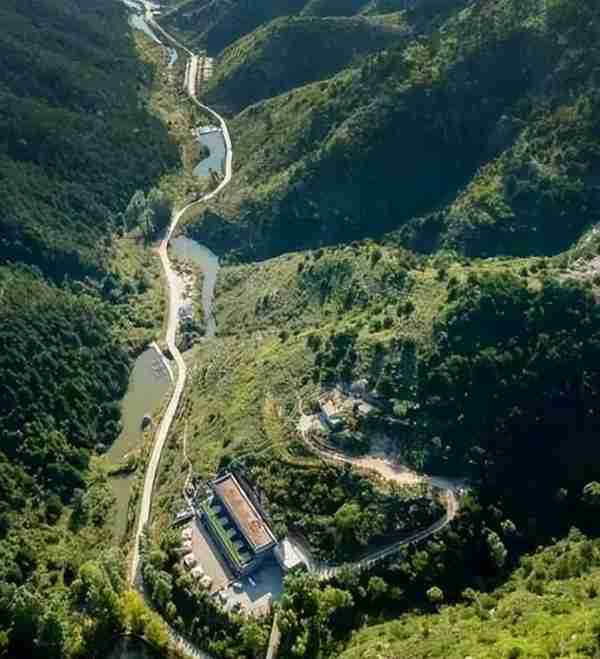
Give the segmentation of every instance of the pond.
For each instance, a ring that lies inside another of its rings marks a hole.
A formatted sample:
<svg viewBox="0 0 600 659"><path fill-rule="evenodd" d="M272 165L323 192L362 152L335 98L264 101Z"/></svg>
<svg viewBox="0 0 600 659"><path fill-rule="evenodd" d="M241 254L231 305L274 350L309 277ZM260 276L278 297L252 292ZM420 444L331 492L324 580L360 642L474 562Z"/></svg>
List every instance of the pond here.
<svg viewBox="0 0 600 659"><path fill-rule="evenodd" d="M127 391L121 405L122 417L122 430L119 436L111 446L104 456L108 464L112 466L118 465L131 452L141 448L143 440L142 423L144 415L156 415L170 387L170 378L168 372L155 348L148 348L137 359L131 372ZM135 474L127 474L110 478L110 485L116 500L116 514L113 526L114 536L117 541L121 539L126 528L129 493Z"/></svg>
<svg viewBox="0 0 600 659"><path fill-rule="evenodd" d="M210 154L197 165L194 170L195 175L201 177L206 177L210 175L210 170L214 170L220 174L223 172L224 168L226 153L226 147L223 135L220 129L212 132L201 134L197 136L198 141L209 149Z"/></svg>
<svg viewBox="0 0 600 659"><path fill-rule="evenodd" d="M219 259L211 250L191 239L185 236L179 236L171 241L170 245L173 253L178 259L190 261L201 269L203 274L202 299L202 304L206 327L206 337L211 338L215 336L216 330L216 323L212 310L215 286L219 269Z"/></svg>

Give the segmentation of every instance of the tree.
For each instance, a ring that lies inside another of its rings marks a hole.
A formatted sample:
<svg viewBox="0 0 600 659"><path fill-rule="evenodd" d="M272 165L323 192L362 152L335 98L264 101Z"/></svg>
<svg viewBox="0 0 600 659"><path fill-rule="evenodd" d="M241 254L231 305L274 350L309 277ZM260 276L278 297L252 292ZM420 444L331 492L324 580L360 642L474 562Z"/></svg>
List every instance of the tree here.
<svg viewBox="0 0 600 659"><path fill-rule="evenodd" d="M148 640L149 641L159 648L166 648L169 643L169 633L167 627L157 614L150 614L146 620L145 630L145 635Z"/></svg>
<svg viewBox="0 0 600 659"><path fill-rule="evenodd" d="M256 621L246 623L241 630L242 647L253 657L263 657L268 640L268 634L264 626L259 625Z"/></svg>
<svg viewBox="0 0 600 659"><path fill-rule="evenodd" d="M149 612L144 603L142 598L139 593L129 590L122 594L120 600L120 606L121 618L125 629L134 634L143 635L148 618Z"/></svg>
<svg viewBox="0 0 600 659"><path fill-rule="evenodd" d="M433 606L439 607L443 603L444 599L444 593L438 586L434 586L427 590L426 594L428 599Z"/></svg>
<svg viewBox="0 0 600 659"><path fill-rule="evenodd" d="M342 540L355 537L355 531L360 527L362 515L361 509L358 503L352 502L347 502L340 507L336 512L334 516L334 524L340 535Z"/></svg>
<svg viewBox="0 0 600 659"><path fill-rule="evenodd" d="M172 206L163 191L157 188L151 189L146 198L146 204L153 214L154 229L157 231L161 231L169 225L171 218L172 210Z"/></svg>
<svg viewBox="0 0 600 659"><path fill-rule="evenodd" d="M596 510L600 509L600 485L597 481L593 481L586 484L583 489L582 496L582 500L585 505L590 508Z"/></svg>
<svg viewBox="0 0 600 659"><path fill-rule="evenodd" d="M489 531L486 537L486 542L495 565L499 569L503 567L506 561L508 551L497 533Z"/></svg>
<svg viewBox="0 0 600 659"><path fill-rule="evenodd" d="M152 600L158 605L161 610L165 610L172 597L172 578L170 574L161 570L156 573L154 577L153 583Z"/></svg>
<svg viewBox="0 0 600 659"><path fill-rule="evenodd" d="M146 201L144 193L142 190L137 190L132 196L124 214L125 224L126 224L125 229L127 230L136 224L142 212L146 205Z"/></svg>
<svg viewBox="0 0 600 659"><path fill-rule="evenodd" d="M55 657L58 659L64 656L63 652L65 641L68 635L67 622L67 617L64 604L54 599L46 609L41 617L38 635L38 640L40 647L44 649L47 657Z"/></svg>
<svg viewBox="0 0 600 659"><path fill-rule="evenodd" d="M287 650L294 656L317 656L320 650L331 636L331 628L339 623L338 614L353 606L353 597L348 591L330 586L321 591L317 577L302 572L286 576L284 583L284 594L280 602L278 616L279 627L282 634L282 657Z"/></svg>
<svg viewBox="0 0 600 659"><path fill-rule="evenodd" d="M388 586L386 582L382 577L374 576L369 579L367 590L368 594L371 599L376 600L382 598L386 594L388 590Z"/></svg>
<svg viewBox="0 0 600 659"><path fill-rule="evenodd" d="M156 224L156 217L154 212L152 208L146 206L139 217L139 222L142 228L146 242L150 242L155 233L157 227Z"/></svg>
<svg viewBox="0 0 600 659"><path fill-rule="evenodd" d="M46 504L46 518L49 523L53 524L57 522L60 517L62 513L63 507L60 497L56 494L51 494L48 498Z"/></svg>

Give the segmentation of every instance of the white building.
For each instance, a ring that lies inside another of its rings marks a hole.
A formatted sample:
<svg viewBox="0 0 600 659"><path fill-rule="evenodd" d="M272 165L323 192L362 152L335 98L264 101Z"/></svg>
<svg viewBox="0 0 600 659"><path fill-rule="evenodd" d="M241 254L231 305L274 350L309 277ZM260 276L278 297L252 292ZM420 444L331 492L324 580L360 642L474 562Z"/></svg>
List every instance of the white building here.
<svg viewBox="0 0 600 659"><path fill-rule="evenodd" d="M298 552L295 549L293 545L288 538L284 538L274 549L274 554L277 561L284 572L287 572L294 568L298 567L305 564Z"/></svg>

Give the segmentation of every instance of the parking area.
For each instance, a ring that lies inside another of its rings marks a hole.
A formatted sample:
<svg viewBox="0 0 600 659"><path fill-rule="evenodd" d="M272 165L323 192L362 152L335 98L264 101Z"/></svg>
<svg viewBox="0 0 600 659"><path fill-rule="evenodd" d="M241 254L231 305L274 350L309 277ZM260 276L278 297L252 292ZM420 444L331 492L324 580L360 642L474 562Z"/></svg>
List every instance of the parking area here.
<svg viewBox="0 0 600 659"><path fill-rule="evenodd" d="M248 576L236 577L226 562L219 547L215 542L201 519L197 515L179 528L182 535L182 546L180 552L183 564L197 580L199 584L215 596L224 609L232 611L243 611L258 616L269 613L273 603L279 600L283 591L284 572L274 555L269 556Z"/></svg>
<svg viewBox="0 0 600 659"><path fill-rule="evenodd" d="M279 599L283 591L283 573L277 562L273 559L269 559L249 577L242 577L234 581L225 591L222 597L224 607L231 610L235 608L250 612L255 615L265 614L269 612L271 604Z"/></svg>
<svg viewBox="0 0 600 659"><path fill-rule="evenodd" d="M208 575L212 580L211 592L216 592L228 586L235 578L221 556L217 547L202 523L196 516L189 526L192 528L192 549L194 556L206 575Z"/></svg>

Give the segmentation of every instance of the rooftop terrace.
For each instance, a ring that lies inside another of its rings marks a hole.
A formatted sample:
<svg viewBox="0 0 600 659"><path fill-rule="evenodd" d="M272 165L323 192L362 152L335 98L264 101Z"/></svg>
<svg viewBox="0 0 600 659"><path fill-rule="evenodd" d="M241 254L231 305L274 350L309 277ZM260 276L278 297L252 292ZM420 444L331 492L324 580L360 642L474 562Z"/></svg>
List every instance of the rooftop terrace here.
<svg viewBox="0 0 600 659"><path fill-rule="evenodd" d="M266 523L248 497L233 474L226 474L213 482L213 490L225 506L241 532L253 550L257 552L272 546L276 543L276 539Z"/></svg>

